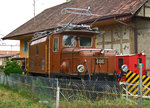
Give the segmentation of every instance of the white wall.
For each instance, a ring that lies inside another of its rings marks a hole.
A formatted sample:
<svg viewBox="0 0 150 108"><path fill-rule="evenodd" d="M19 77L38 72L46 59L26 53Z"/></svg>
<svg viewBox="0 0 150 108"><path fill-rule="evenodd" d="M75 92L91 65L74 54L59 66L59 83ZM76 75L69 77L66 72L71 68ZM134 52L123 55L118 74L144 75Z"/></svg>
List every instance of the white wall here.
<svg viewBox="0 0 150 108"><path fill-rule="evenodd" d="M147 68L150 68L150 19L148 20L149 19L145 20L147 19L142 19L138 18L136 22L137 32L137 36L138 46L137 44L138 49L138 53L141 53L139 52L144 51L147 57L146 56L147 62Z"/></svg>
<svg viewBox="0 0 150 108"><path fill-rule="evenodd" d="M117 54L128 54L132 53L130 51L130 28L124 25L120 24L115 24L117 25L110 25L99 29L105 32L103 35L97 36L97 48L113 49L117 51Z"/></svg>

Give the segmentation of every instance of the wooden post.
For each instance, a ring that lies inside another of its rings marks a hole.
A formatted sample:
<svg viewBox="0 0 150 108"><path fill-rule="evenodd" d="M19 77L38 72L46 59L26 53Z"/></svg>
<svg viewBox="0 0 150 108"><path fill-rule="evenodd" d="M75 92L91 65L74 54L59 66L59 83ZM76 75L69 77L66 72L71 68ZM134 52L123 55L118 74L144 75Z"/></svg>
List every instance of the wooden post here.
<svg viewBox="0 0 150 108"><path fill-rule="evenodd" d="M133 27L133 23L130 23L130 40L129 38L130 42L130 53L133 54L133 30L132 25Z"/></svg>
<svg viewBox="0 0 150 108"><path fill-rule="evenodd" d="M113 30L111 28L110 32L111 30L111 49L113 49Z"/></svg>
<svg viewBox="0 0 150 108"><path fill-rule="evenodd" d="M140 63L139 64L139 87L138 96L139 94L138 103L138 108L142 108L142 65L144 64Z"/></svg>
<svg viewBox="0 0 150 108"><path fill-rule="evenodd" d="M25 80L25 87L24 87L27 91L28 89L27 85L26 87L27 81L27 76L24 77L26 77Z"/></svg>
<svg viewBox="0 0 150 108"><path fill-rule="evenodd" d="M32 79L31 91L33 96L34 96L34 93L35 86L34 82L36 82Z"/></svg>
<svg viewBox="0 0 150 108"><path fill-rule="evenodd" d="M20 92L21 88L21 78L19 77L17 82L18 82L17 88Z"/></svg>

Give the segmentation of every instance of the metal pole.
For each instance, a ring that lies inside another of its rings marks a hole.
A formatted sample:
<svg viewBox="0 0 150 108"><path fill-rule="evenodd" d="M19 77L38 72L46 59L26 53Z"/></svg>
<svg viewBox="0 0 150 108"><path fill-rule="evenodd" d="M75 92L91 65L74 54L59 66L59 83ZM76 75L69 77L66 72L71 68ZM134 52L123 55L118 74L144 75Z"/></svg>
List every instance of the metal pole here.
<svg viewBox="0 0 150 108"><path fill-rule="evenodd" d="M139 94L138 101L138 108L142 108L142 65L144 64L140 63L139 64L139 89L138 96Z"/></svg>
<svg viewBox="0 0 150 108"><path fill-rule="evenodd" d="M59 108L59 95L60 89L58 85L58 78L57 81L57 88L56 101L56 108Z"/></svg>
<svg viewBox="0 0 150 108"><path fill-rule="evenodd" d="M128 88L126 84L126 100L128 103Z"/></svg>

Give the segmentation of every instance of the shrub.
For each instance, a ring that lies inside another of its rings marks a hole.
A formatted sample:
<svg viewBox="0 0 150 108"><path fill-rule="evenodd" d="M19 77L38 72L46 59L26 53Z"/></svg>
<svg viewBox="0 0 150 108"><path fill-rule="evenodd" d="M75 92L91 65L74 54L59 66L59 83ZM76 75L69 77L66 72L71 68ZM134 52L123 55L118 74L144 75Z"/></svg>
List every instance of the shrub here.
<svg viewBox="0 0 150 108"><path fill-rule="evenodd" d="M10 74L11 73L17 73L21 74L22 72L22 70L18 62L16 61L8 61L7 60L6 65L3 70L3 72L4 72L6 76Z"/></svg>
<svg viewBox="0 0 150 108"><path fill-rule="evenodd" d="M4 66L0 65L0 69L3 69L3 67Z"/></svg>
<svg viewBox="0 0 150 108"><path fill-rule="evenodd" d="M3 72L3 66L0 66L0 72Z"/></svg>

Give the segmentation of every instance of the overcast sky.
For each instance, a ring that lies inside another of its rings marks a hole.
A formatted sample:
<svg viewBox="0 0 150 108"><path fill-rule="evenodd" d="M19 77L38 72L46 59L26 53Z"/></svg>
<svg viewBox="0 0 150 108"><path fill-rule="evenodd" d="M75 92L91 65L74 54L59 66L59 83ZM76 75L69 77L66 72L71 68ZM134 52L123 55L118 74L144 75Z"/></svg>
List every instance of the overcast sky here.
<svg viewBox="0 0 150 108"><path fill-rule="evenodd" d="M34 17L34 0L0 0L0 38L8 34L23 24L29 20ZM67 0L35 0L35 11L36 15L38 14L47 8L60 4L66 1ZM16 42L8 41L3 41L3 43L10 44L19 44L19 43L15 41ZM0 47L0 51L1 50L4 48ZM2 43L1 41L0 44Z"/></svg>

